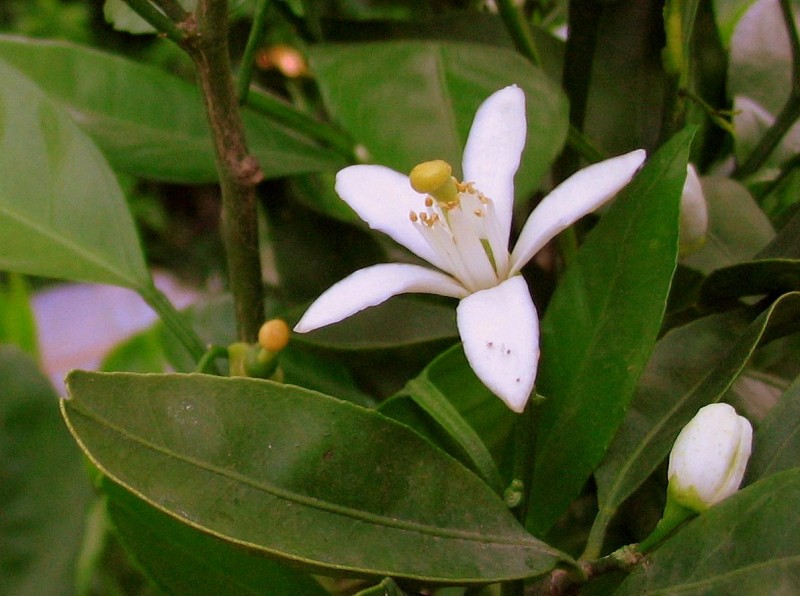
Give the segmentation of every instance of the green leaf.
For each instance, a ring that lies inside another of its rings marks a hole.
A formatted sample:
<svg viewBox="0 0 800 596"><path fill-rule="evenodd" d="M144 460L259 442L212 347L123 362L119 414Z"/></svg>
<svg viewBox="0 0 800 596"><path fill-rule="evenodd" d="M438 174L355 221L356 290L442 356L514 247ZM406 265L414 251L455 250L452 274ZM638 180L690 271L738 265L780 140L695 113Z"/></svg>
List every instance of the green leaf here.
<svg viewBox="0 0 800 596"><path fill-rule="evenodd" d="M545 532L578 494L601 459L624 416L638 378L654 345L665 309L677 257L678 212L691 134L681 133L663 147L619 197L590 235L557 289L541 323L541 360L536 392L546 397L538 420L536 462L532 481L531 510L527 525L536 533Z"/></svg>
<svg viewBox="0 0 800 596"><path fill-rule="evenodd" d="M731 179L719 177L711 177L702 179L703 190L708 204L709 224L706 243L701 249L683 259L683 264L707 274L717 269L750 260L774 238L775 234L772 226L766 216L744 186Z"/></svg>
<svg viewBox="0 0 800 596"><path fill-rule="evenodd" d="M318 583L305 573L285 566L256 551L250 550L215 537L179 521L153 507L112 482L105 480L102 487L108 496L108 512L117 535L129 553L133 555L138 563L164 592L174 594L190 593L198 596L276 594L283 596L323 596L327 593Z"/></svg>
<svg viewBox="0 0 800 596"><path fill-rule="evenodd" d="M721 302L727 299L763 295L770 295L774 296L793 291L800 290L800 260L786 259L765 259L746 262L713 271L703 283L700 290L702 302L711 305Z"/></svg>
<svg viewBox="0 0 800 596"><path fill-rule="evenodd" d="M324 100L333 118L367 149L372 161L405 173L421 161L444 158L460 174L461 156L476 109L491 93L510 84L516 84L525 91L528 120L527 143L516 179L516 197L525 197L529 195L561 148L567 133L567 103L559 88L544 73L513 51L483 45L408 41L396 42L314 46L310 51L311 64L320 85Z"/></svg>
<svg viewBox="0 0 800 596"><path fill-rule="evenodd" d="M67 43L0 36L0 57L15 66L36 82L50 97L63 105L83 130L95 140L114 167L141 177L191 184L216 181L217 175L208 125L199 92L196 87L157 68L137 63L122 57ZM250 151L257 157L266 177L270 178L306 172L337 169L343 165L340 159L307 138L258 114L245 109L243 116Z"/></svg>
<svg viewBox="0 0 800 596"><path fill-rule="evenodd" d="M102 155L65 112L47 98L40 88L12 67L0 60L0 167L0 268L29 274L118 285L137 289L150 286L150 279L133 223L120 187Z"/></svg>
<svg viewBox="0 0 800 596"><path fill-rule="evenodd" d="M81 546L85 512L92 498L92 489L84 473L82 456L59 417L57 396L45 377L39 372L31 358L11 346L0 346L0 487L0 501L2 508L0 519L0 576L2 580L2 593L7 596L66 596L73 593L75 566Z"/></svg>
<svg viewBox="0 0 800 596"><path fill-rule="evenodd" d="M372 411L292 386L244 378L224 378L201 375L146 375L75 372L66 381L72 399L62 401L62 410L72 432L94 463L109 477L168 514L223 539L313 567L364 574L412 577L431 581L484 582L539 575L570 559L527 534L488 487L470 472L409 429Z"/></svg>
<svg viewBox="0 0 800 596"><path fill-rule="evenodd" d="M648 595L736 594L742 596L767 594L794 594L800 589L800 519L797 515L797 504L800 500L800 469L793 469L767 478L739 492L695 519L660 547L628 577L614 594L619 596Z"/></svg>
<svg viewBox="0 0 800 596"><path fill-rule="evenodd" d="M660 341L646 370L630 410L603 463L595 473L598 488L599 514L595 524L597 531L606 526L618 508L667 456L678 433L702 406L719 401L744 369L759 344L797 330L797 321L800 314L800 293L785 294L748 326L748 315L740 311L710 316L673 330Z"/></svg>
<svg viewBox="0 0 800 596"><path fill-rule="evenodd" d="M796 379L757 427L754 436L754 447L747 473L748 481L763 478L786 469L800 467L800 379Z"/></svg>

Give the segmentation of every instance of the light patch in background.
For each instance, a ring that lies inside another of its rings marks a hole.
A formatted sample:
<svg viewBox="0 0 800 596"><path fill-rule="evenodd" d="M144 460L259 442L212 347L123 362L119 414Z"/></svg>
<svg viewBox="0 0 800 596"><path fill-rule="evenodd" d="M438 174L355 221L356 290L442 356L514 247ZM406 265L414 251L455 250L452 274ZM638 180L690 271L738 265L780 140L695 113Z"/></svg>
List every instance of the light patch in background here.
<svg viewBox="0 0 800 596"><path fill-rule="evenodd" d="M153 324L159 318L137 293L130 289L104 285L69 283L49 287L35 294L31 299L37 326L37 331L42 367L58 392L64 394L64 377L70 370L77 369L93 370L98 368L106 354L118 343ZM198 291L181 285L174 277L162 272L154 272L154 284L167 296L176 308L181 309L191 305L198 297Z"/></svg>

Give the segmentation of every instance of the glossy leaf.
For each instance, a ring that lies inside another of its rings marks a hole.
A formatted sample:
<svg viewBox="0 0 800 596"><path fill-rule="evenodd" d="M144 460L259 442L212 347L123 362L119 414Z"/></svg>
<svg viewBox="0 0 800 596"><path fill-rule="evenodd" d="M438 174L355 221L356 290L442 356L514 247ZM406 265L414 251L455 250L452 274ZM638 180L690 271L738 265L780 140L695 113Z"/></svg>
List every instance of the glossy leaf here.
<svg viewBox="0 0 800 596"><path fill-rule="evenodd" d="M17 37L0 36L0 58L15 66L36 82L52 99L61 103L85 132L92 136L114 167L142 177L193 184L216 181L217 175L207 121L199 93L194 86L157 68L137 63L125 58L64 42L42 41ZM249 146L268 178L306 172L336 169L345 164L311 140L261 115L246 111L243 115Z"/></svg>
<svg viewBox="0 0 800 596"><path fill-rule="evenodd" d="M311 63L320 84L324 100L331 114L357 141L366 147L372 161L406 173L422 160L441 159L448 161L460 176L461 156L476 109L491 93L510 84L518 84L526 93L528 134L522 162L515 178L517 197L528 196L562 147L567 132L567 105L560 89L540 70L513 51L483 45L409 41L403 42L322 45L311 48Z"/></svg>
<svg viewBox="0 0 800 596"><path fill-rule="evenodd" d="M744 186L738 182L727 178L711 177L702 179L704 193L708 203L709 217L709 226L705 245L699 250L685 257L682 262L686 265L706 274L717 269L751 259L772 240L775 235L773 228L766 216Z"/></svg>
<svg viewBox="0 0 800 596"><path fill-rule="evenodd" d="M73 593L75 566L81 546L86 510L92 499L92 490L84 472L81 453L65 428L58 414L58 399L49 383L30 358L14 347L0 346L0 501L2 508L0 519L0 576L2 580L1 592L7 596L66 596Z"/></svg>
<svg viewBox="0 0 800 596"><path fill-rule="evenodd" d="M61 407L72 432L91 459L108 476L168 514L226 540L313 567L366 574L414 577L435 581L478 582L541 575L568 558L526 534L490 489L463 467L404 426L371 411L299 388L250 379L213 377L202 375L151 375L88 373L76 371L67 380L70 397Z"/></svg>
<svg viewBox="0 0 800 596"><path fill-rule="evenodd" d="M748 467L747 476L748 481L756 480L787 469L800 467L800 379L796 379L757 427L754 436L754 450Z"/></svg>
<svg viewBox="0 0 800 596"><path fill-rule="evenodd" d="M685 133L674 138L658 152L619 197L587 239L574 263L568 270L551 301L542 322L541 362L536 391L546 397L538 421L536 461L532 483L531 510L527 525L536 533L545 532L577 495L601 459L624 415L640 374L654 345L662 319L677 258L678 209L691 136Z"/></svg>
<svg viewBox="0 0 800 596"><path fill-rule="evenodd" d="M203 595L252 595L269 593L284 596L323 596L328 593L314 580L303 572L289 568L259 553L209 535L158 510L112 482L105 480L102 487L108 496L108 512L117 535L127 550L148 575L165 593Z"/></svg>
<svg viewBox="0 0 800 596"><path fill-rule="evenodd" d="M617 509L667 456L679 431L703 405L719 401L743 370L759 344L797 330L797 318L800 313L800 294L792 293L782 297L750 324L746 312L733 312L707 317L674 330L660 341L646 370L627 418L617 434L604 462L595 473L600 511L596 527L605 527Z"/></svg>
<svg viewBox="0 0 800 596"><path fill-rule="evenodd" d="M125 199L112 171L99 151L63 110L48 99L39 87L8 64L0 61L0 168L0 268L35 275L111 284L134 288L150 287L150 278Z"/></svg>
<svg viewBox="0 0 800 596"><path fill-rule="evenodd" d="M683 594L687 595L730 594L745 595L778 594L793 594L800 591L800 519L796 514L797 503L800 499L800 469L794 469L767 478L744 489L696 518L655 551L627 579L614 594L618 596Z"/></svg>

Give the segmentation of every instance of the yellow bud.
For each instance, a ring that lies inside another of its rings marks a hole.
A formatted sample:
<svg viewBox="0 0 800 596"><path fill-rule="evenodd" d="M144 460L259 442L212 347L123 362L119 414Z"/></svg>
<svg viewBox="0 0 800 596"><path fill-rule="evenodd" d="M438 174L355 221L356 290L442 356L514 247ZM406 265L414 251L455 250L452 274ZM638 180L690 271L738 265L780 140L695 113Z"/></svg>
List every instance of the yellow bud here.
<svg viewBox="0 0 800 596"><path fill-rule="evenodd" d="M288 325L281 319L273 319L264 323L261 327L258 334L258 344L265 350L272 352L278 352L284 348L289 342L290 332Z"/></svg>
<svg viewBox="0 0 800 596"><path fill-rule="evenodd" d="M434 160L419 164L413 168L409 175L410 183L413 189L421 193L427 193L434 197L437 201L444 202L449 202L457 199L457 189L455 180L452 176L452 168L448 163L442 160Z"/></svg>

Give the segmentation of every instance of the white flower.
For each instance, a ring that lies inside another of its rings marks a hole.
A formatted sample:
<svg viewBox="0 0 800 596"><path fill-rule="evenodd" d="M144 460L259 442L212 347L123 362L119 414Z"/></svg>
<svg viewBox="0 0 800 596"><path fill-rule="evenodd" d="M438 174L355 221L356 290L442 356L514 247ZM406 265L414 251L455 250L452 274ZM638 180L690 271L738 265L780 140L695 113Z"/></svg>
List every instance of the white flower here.
<svg viewBox="0 0 800 596"><path fill-rule="evenodd" d="M419 292L458 298L457 323L467 359L479 379L514 411L522 412L533 389L539 355L537 314L525 280L519 274L522 268L547 242L584 215L598 208L626 185L643 162L646 154L640 150L596 164L576 173L547 196L530 215L512 252L508 248L514 196L514 179L526 137L525 97L520 88L511 85L491 95L478 109L465 148L462 166L465 182L457 182L445 161L426 162L415 168L410 177L378 165L356 165L341 170L336 177L336 191L371 228L382 231L436 268L407 264L381 264L359 270L327 290L310 307L294 329L303 333L336 322L401 293Z"/></svg>
<svg viewBox="0 0 800 596"><path fill-rule="evenodd" d="M735 409L728 404L716 403L701 408L695 416L682 430L676 440L670 455L668 471L668 493L671 499L686 508L698 512L702 512L736 492L743 478L752 447L752 427L747 419L736 414Z"/></svg>

